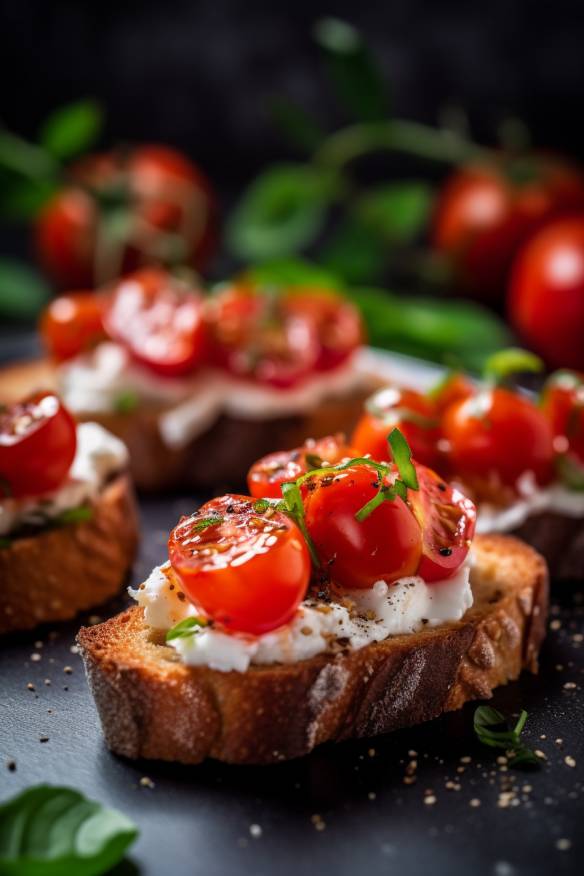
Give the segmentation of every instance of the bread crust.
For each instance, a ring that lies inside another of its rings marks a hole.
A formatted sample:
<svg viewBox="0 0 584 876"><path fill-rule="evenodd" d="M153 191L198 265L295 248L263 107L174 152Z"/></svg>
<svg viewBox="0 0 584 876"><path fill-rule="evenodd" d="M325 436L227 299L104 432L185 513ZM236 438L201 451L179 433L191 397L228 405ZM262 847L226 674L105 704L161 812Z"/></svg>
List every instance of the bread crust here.
<svg viewBox="0 0 584 876"><path fill-rule="evenodd" d="M121 439L129 449L131 472L136 488L145 492L158 492L175 488L214 489L242 486L251 465L259 458L273 451L300 446L309 437L315 438L351 430L359 418L365 401L379 385L374 375L361 389L352 390L344 396L325 399L313 410L306 413L259 419L222 415L206 430L181 448L171 447L164 443L159 428L160 417L171 408L162 404L145 404L128 413L106 412L74 412L78 421L95 421ZM12 366L2 371L1 401L12 402L39 388L56 389L54 371L46 359Z"/></svg>
<svg viewBox="0 0 584 876"><path fill-rule="evenodd" d="M524 667L536 672L538 653L544 636L548 602L548 578L545 562L533 549L507 535L477 536L472 580L475 604L459 622L332 655L321 655L293 664L253 666L245 674L184 666L170 647L154 641L145 624L141 607L134 607L100 625L79 630L78 640L108 746L115 752L130 758L150 758L196 764L208 757L239 764L265 764L302 756L323 742L376 735L428 720L446 711L460 708L467 700L490 697L493 688L517 677Z"/></svg>
<svg viewBox="0 0 584 876"><path fill-rule="evenodd" d="M82 610L98 605L116 594L123 584L134 559L138 544L138 517L130 479L125 473L117 476L103 488L89 520L52 529L48 528L33 535L14 539L9 546L0 550L0 633L31 629L42 623L67 620Z"/></svg>

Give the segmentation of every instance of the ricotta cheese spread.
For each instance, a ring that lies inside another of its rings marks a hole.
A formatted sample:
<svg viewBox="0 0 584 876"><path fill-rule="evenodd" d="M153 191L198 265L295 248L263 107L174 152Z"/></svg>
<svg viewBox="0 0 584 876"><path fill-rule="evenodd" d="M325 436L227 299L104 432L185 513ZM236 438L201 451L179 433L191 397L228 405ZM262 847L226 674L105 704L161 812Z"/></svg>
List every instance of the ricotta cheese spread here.
<svg viewBox="0 0 584 876"><path fill-rule="evenodd" d="M569 517L584 517L584 491L571 490L556 481L544 489L538 485L532 472L526 472L517 482L518 500L507 506L498 506L488 503L480 503L478 507L477 525L476 529L477 533L500 532L509 532L520 526L531 516L545 512L554 512Z"/></svg>
<svg viewBox="0 0 584 876"><path fill-rule="evenodd" d="M205 665L220 671L246 671L251 664L293 663L331 650L335 644L355 650L392 636L413 633L425 628L460 620L474 602L470 582L470 562L466 562L450 579L428 584L419 576L402 578L390 586L383 581L376 582L371 589L346 591L342 601L326 603L308 599L302 602L292 620L283 627L256 637L226 633L210 626L197 628L191 636L171 640L169 644L175 649L184 663L192 666ZM146 582L137 589L128 591L144 609L146 623L154 629L166 631L185 618L197 615L197 611L181 590L180 583L168 563L154 569Z"/></svg>
<svg viewBox="0 0 584 876"><path fill-rule="evenodd" d="M94 500L108 477L123 468L127 464L128 454L125 445L117 438L95 423L90 422L77 425L77 444L75 457L65 482L55 491L34 497L6 498L0 500L0 535L5 536L25 526L41 526L68 510L76 508Z"/></svg>

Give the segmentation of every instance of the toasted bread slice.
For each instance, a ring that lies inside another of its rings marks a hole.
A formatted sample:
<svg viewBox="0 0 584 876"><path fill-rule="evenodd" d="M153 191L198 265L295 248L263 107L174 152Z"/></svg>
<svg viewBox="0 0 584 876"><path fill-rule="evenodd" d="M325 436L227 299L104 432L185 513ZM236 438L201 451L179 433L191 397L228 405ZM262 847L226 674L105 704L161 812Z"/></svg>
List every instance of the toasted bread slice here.
<svg viewBox="0 0 584 876"><path fill-rule="evenodd" d="M94 505L92 519L55 528L48 528L29 536L15 538L8 547L0 549L0 633L31 629L38 624L69 619L80 611L100 604L118 592L134 559L138 542L138 519L131 484L127 475L121 474L106 485Z"/></svg>
<svg viewBox="0 0 584 876"><path fill-rule="evenodd" d="M492 688L518 677L524 667L536 672L539 649L545 633L548 598L548 580L545 562L533 549L507 535L477 536L474 547L475 561L471 575L475 603L461 621L409 635L398 636L335 656L325 654L292 664L252 666L246 673L216 671L203 667L189 667L180 662L175 651L148 630L140 607L132 608L98 626L81 629L78 636L90 684L98 709L107 743L114 752L132 758L151 758L195 764L209 756L230 763L270 763L304 755L320 743L379 734L421 722L462 706L467 700L490 697Z"/></svg>
<svg viewBox="0 0 584 876"><path fill-rule="evenodd" d="M178 487L201 489L215 489L219 487L239 486L244 482L248 469L259 458L275 450L300 446L309 437L316 438L352 429L361 413L364 402L377 386L378 382L373 374L367 384L344 395L324 399L316 408L305 413L261 419L227 415L220 416L209 428L182 447L170 447L164 442L159 427L160 417L172 408L159 403L148 403L126 413L73 411L80 423L89 420L98 423L122 440L129 449L131 473L137 490L155 492ZM0 401L10 403L39 388L56 388L54 371L45 359L36 362L22 363L3 370L1 376Z"/></svg>

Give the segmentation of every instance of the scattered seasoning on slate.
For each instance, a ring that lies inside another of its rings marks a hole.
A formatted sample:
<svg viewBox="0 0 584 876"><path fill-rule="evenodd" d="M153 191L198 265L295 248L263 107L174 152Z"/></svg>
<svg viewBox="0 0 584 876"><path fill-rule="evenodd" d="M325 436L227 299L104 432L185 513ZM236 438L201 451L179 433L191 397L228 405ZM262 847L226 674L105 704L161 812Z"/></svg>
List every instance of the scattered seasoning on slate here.
<svg viewBox="0 0 584 876"><path fill-rule="evenodd" d="M152 789L156 786L153 780L147 776L143 776L140 780L140 784L141 786L147 788Z"/></svg>
<svg viewBox="0 0 584 876"><path fill-rule="evenodd" d="M17 766L16 761L12 759L11 759L6 762L6 766L9 772L16 772Z"/></svg>

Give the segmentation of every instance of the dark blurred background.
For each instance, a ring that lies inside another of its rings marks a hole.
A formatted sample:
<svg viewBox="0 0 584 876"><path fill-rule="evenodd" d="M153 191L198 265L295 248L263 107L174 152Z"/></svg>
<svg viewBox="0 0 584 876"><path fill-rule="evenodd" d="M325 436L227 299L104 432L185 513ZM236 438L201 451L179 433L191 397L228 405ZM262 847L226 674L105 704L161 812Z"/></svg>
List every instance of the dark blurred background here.
<svg viewBox="0 0 584 876"><path fill-rule="evenodd" d="M488 3L394 0L390 3L306 2L275 3L271 0L190 0L95 2L76 0L1 0L0 71L1 92L0 119L6 126L26 136L33 136L41 119L57 105L88 95L101 99L107 111L106 140L159 140L185 148L208 172L218 189L229 199L266 161L294 154L272 126L265 106L273 95L289 95L333 127L346 120L321 75L321 56L310 35L317 16L335 14L360 27L392 85L394 108L398 114L435 123L441 108L455 102L467 110L475 137L493 143L498 122L509 113L525 120L538 146L557 149L577 157L584 155L584 128L580 118L584 80L584 13L579 0L557 0L553 3L533 0L492 0Z"/></svg>

